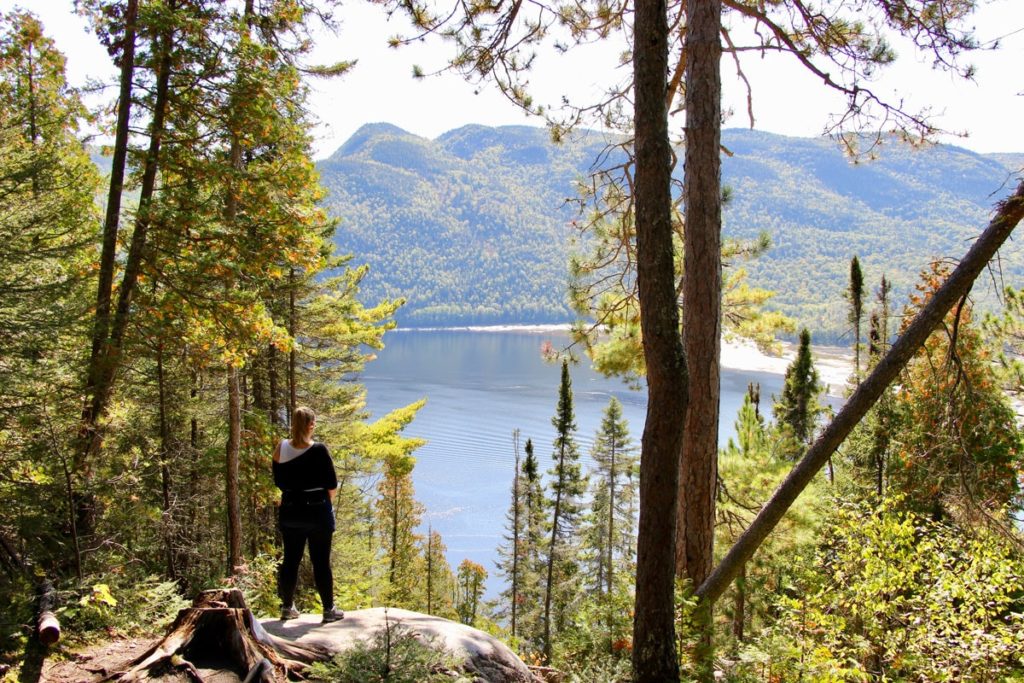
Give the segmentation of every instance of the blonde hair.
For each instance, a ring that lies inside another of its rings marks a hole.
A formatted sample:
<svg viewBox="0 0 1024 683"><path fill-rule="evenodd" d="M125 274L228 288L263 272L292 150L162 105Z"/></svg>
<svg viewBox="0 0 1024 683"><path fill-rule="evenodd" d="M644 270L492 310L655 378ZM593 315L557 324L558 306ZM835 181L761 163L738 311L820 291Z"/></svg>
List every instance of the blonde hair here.
<svg viewBox="0 0 1024 683"><path fill-rule="evenodd" d="M304 406L296 408L293 414L291 424L291 442L298 440L303 441L308 437L309 428L315 421L315 414L313 410Z"/></svg>

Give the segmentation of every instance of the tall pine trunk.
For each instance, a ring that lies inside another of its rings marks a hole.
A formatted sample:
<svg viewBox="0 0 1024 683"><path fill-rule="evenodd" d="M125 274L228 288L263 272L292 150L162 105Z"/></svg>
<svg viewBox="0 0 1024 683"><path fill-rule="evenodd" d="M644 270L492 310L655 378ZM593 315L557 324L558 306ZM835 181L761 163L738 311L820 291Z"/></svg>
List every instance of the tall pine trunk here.
<svg viewBox="0 0 1024 683"><path fill-rule="evenodd" d="M173 539L173 523L171 505L171 471L169 459L172 448L170 432L167 416L166 378L164 368L164 348L161 342L157 349L158 412L160 439L160 461L162 504L162 530L164 539L168 576L173 580L177 580L177 575Z"/></svg>
<svg viewBox="0 0 1024 683"><path fill-rule="evenodd" d="M100 340L88 365L86 399L90 403L84 408L73 470L82 477L85 489L76 504L80 535L90 537L95 525L95 511L88 489L92 462L103 444L99 424L110 402L131 315L131 305L140 274L151 219L150 211L156 185L166 112L168 107L173 28L165 27L153 47L159 56L149 144L143 163L143 172L137 212L113 318L109 318L110 291L101 283L98 290L98 306L106 305L106 314L96 313L94 339ZM132 70L122 70L122 77L128 79L128 84L122 83L122 91L130 95ZM116 219L114 229L104 231L104 251L108 239L116 240Z"/></svg>
<svg viewBox="0 0 1024 683"><path fill-rule="evenodd" d="M228 438L226 447L225 480L225 491L227 506L228 575L235 575L242 562L241 548L242 542L241 508L239 489L239 472L242 414L241 407L240 368L233 362L229 362L227 370L228 416ZM234 228L238 217L238 190L236 185L244 168L240 131L230 130L231 140L229 151L229 159L231 167L231 176L228 182L225 200L224 219L229 230ZM246 33L253 17L253 0L246 0L243 18ZM228 117L230 126L234 112L229 110ZM233 95L231 109L238 105ZM235 78L239 83L242 76L239 72Z"/></svg>
<svg viewBox="0 0 1024 683"><path fill-rule="evenodd" d="M297 379L296 375L297 365L296 339L297 323L297 318L295 288L295 268L290 268L289 273L289 306L288 329L289 335L292 341L292 345L289 352L288 365L289 401L289 415L293 415L297 407Z"/></svg>
<svg viewBox="0 0 1024 683"><path fill-rule="evenodd" d="M551 611L555 558L556 558L558 534L557 527L561 513L561 488L556 493L555 501L553 510L551 539L549 543L545 585L544 620L544 638L543 651L546 661L550 663L552 654L551 639ZM560 459L560 463L564 461Z"/></svg>
<svg viewBox="0 0 1024 683"><path fill-rule="evenodd" d="M120 85L111 170L104 221L93 326L92 347L86 377L86 402L83 412L79 446L76 450L73 469L88 481L91 467L89 456L93 450L97 423L100 417L95 412L96 389L102 378L102 365L109 332L113 282L127 156L134 70L137 6L139 0L129 0L125 12L125 34L122 40Z"/></svg>
<svg viewBox="0 0 1024 683"><path fill-rule="evenodd" d="M511 600L511 634L513 639L517 636L518 599L520 587L519 565L521 525L520 482L519 432L517 428L513 433L514 449L513 513L513 528L512 532L513 540Z"/></svg>
<svg viewBox="0 0 1024 683"><path fill-rule="evenodd" d="M229 365L227 369L228 419L228 438L226 448L225 475L225 491L227 506L227 539L228 551L227 574L232 577L242 564L241 548L241 539L242 535L239 492L239 456L241 436L239 370L235 365Z"/></svg>
<svg viewBox="0 0 1024 683"><path fill-rule="evenodd" d="M679 680L674 623L674 551L679 463L687 401L687 364L680 336L672 238L671 159L667 120L668 29L664 0L637 0L634 34L635 199L638 283L644 356L647 369L648 401L641 451L640 493L633 654L634 680L638 683L663 683Z"/></svg>
<svg viewBox="0 0 1024 683"><path fill-rule="evenodd" d="M684 442L681 454L680 524L677 528L677 571L697 588L712 570L717 472L720 383L721 299L721 193L720 170L721 107L720 44L721 0L689 0L686 45L686 140L684 182L684 206L685 210L683 295L685 348L690 371L689 398ZM694 657L699 680L713 680L711 602L698 603L695 624L699 632Z"/></svg>

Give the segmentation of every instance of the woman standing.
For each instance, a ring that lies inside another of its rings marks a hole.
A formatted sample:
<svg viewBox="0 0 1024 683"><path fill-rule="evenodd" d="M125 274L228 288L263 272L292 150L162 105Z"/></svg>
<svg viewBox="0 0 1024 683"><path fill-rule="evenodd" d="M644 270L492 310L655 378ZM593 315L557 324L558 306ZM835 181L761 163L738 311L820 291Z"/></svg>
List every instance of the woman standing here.
<svg viewBox="0 0 1024 683"><path fill-rule="evenodd" d="M293 619L301 615L294 605L294 597L298 576L298 569L307 541L315 582L323 607L323 624L344 618L344 613L334 607L333 592L333 578L330 562L331 542L335 526L334 512L332 503L338 484L333 462L326 446L314 442L315 416L311 408L299 407L294 412L291 424L291 438L282 440L274 450L272 467L275 484L282 492L279 513L279 527L283 538L284 554L278 577L278 594L282 601L281 620Z"/></svg>

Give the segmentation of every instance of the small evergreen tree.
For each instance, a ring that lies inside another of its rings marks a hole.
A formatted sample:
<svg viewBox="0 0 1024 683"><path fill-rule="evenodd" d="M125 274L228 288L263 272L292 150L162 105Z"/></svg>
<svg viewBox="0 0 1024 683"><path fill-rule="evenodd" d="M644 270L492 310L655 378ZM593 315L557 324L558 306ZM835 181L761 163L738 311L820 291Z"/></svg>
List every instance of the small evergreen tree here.
<svg viewBox="0 0 1024 683"><path fill-rule="evenodd" d="M571 383L567 360L563 360L556 415L551 419L556 431L553 456L555 464L551 471L549 501L551 509L550 536L547 549L544 595L544 620L543 653L547 660L551 661L553 632L565 623L571 605L578 593L579 587L575 582L578 571L575 542L580 520L580 498L585 491L586 482L582 474L574 435L576 430Z"/></svg>
<svg viewBox="0 0 1024 683"><path fill-rule="evenodd" d="M524 496L526 485L522 471L519 447L519 429L513 431L514 466L510 505L506 517L506 528L505 545L498 548L499 560L497 565L499 572L506 578L507 588L499 595L506 607L498 609L496 616L508 618L511 638L516 641L518 635L518 618L522 601L523 575L527 567L527 559L524 554L527 547L525 535L526 525L526 511L524 503Z"/></svg>
<svg viewBox="0 0 1024 683"><path fill-rule="evenodd" d="M472 626L476 624L478 617L483 616L479 613L484 589L484 583L487 577L487 572L485 568L467 558L460 563L457 576L458 598L456 606L456 610L462 623Z"/></svg>
<svg viewBox="0 0 1024 683"><path fill-rule="evenodd" d="M620 402L613 396L607 406L595 438L591 454L596 465L591 477L591 510L585 522L583 532L586 584L589 594L596 602L601 615L600 623L591 626L604 627L603 639L608 652L615 641L626 636L631 628L627 607L632 599L632 583L635 570L635 512L637 458Z"/></svg>
<svg viewBox="0 0 1024 683"><path fill-rule="evenodd" d="M452 596L455 591L455 576L446 558L446 547L439 532L428 528L427 546L424 551L426 565L425 592L426 613L446 618L452 619L457 616L452 600Z"/></svg>
<svg viewBox="0 0 1024 683"><path fill-rule="evenodd" d="M520 583L520 605L517 611L518 633L524 651L540 651L543 640L544 571L546 567L544 557L547 540L546 533L550 524L541 478L532 440L528 438L524 448L525 456L522 467L522 490L524 521L522 552L524 563Z"/></svg>
<svg viewBox="0 0 1024 683"><path fill-rule="evenodd" d="M864 282L861 268L858 257L856 255L851 258L850 267L849 282L846 295L849 304L848 319L853 331L853 343L855 355L855 364L854 368L855 376L859 377L860 371L861 329L863 314Z"/></svg>
<svg viewBox="0 0 1024 683"><path fill-rule="evenodd" d="M786 448L789 458L795 460L807 446L813 437L818 417L825 411L819 402L819 397L824 391L813 363L810 347L810 333L806 328L801 331L797 355L786 371L782 393L775 403L773 412L779 428L790 443Z"/></svg>

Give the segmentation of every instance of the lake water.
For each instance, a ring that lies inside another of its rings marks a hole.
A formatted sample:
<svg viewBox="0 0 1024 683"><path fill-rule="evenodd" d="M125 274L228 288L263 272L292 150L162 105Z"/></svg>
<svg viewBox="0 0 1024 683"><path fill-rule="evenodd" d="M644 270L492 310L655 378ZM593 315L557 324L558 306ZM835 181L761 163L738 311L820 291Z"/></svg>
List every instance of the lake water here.
<svg viewBox="0 0 1024 683"><path fill-rule="evenodd" d="M428 443L416 452L417 462L413 475L417 499L424 505L423 534L428 523L443 536L452 569L467 557L489 571L487 597L494 597L502 586L495 567L496 549L503 541L514 466L513 431L519 429L521 445L532 438L536 456L544 472L553 465L552 455L555 432L551 422L556 406L561 365L543 360L541 349L548 341L558 350L570 342L565 331L401 330L386 334L386 348L368 365L361 379L367 388L369 409L374 417L426 397L427 402L405 433L426 439ZM618 398L638 449L646 410L646 392L630 390L621 380L605 378L593 372L585 361L570 367L578 432L575 436L586 468L593 439L611 395ZM750 382L760 382L764 402L781 392L782 378L779 373L722 369L720 443L733 435L733 422Z"/></svg>

